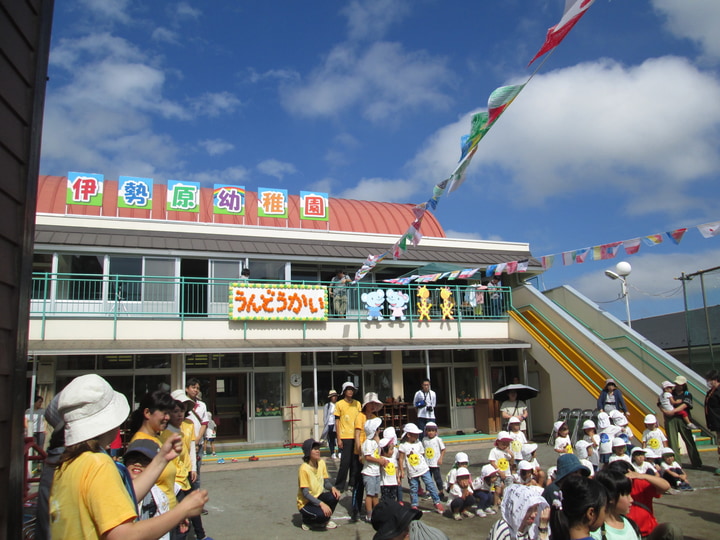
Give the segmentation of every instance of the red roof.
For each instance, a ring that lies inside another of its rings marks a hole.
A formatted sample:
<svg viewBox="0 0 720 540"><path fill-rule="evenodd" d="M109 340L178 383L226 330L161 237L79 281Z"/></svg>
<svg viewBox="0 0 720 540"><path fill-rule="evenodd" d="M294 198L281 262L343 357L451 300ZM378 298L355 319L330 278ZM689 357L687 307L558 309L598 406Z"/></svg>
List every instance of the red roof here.
<svg viewBox="0 0 720 540"><path fill-rule="evenodd" d="M117 208L118 182L113 180L103 180L103 206L71 205L66 204L67 176L40 175L37 203L37 212L64 215L82 215L150 219L166 221L170 220L285 228L307 229L403 235L415 218L412 209L415 205L405 204L330 198L329 222L306 220L300 220L299 195L289 195L288 219L257 217L257 193L246 191L246 216L213 214L213 188L201 188L199 213L166 211L167 190L164 184L153 184L153 210ZM434 215L427 211L423 220L421 231L424 236L445 237L445 233Z"/></svg>

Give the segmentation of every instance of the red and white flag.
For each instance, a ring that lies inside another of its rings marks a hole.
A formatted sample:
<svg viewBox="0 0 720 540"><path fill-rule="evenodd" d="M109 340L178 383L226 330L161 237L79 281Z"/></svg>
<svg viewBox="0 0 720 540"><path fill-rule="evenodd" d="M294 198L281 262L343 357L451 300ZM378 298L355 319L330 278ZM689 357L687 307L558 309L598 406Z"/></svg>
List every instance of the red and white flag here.
<svg viewBox="0 0 720 540"><path fill-rule="evenodd" d="M529 63L528 65L532 64L536 59L556 47L561 42L594 2L594 0L566 0L564 13L560 21L554 26L548 29L545 43Z"/></svg>
<svg viewBox="0 0 720 540"><path fill-rule="evenodd" d="M639 238L632 239L623 241L623 245L625 252L629 255L635 254L639 251L640 247L641 239Z"/></svg>
<svg viewBox="0 0 720 540"><path fill-rule="evenodd" d="M715 222L708 223L697 226L698 229L704 238L710 238L716 236L720 233L720 220Z"/></svg>

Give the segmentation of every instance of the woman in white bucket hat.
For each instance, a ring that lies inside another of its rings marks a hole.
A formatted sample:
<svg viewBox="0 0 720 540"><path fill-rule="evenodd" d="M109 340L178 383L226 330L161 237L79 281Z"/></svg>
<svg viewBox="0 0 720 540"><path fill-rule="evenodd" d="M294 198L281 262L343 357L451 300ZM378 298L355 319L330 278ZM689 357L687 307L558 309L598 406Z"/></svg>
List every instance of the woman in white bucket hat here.
<svg viewBox="0 0 720 540"><path fill-rule="evenodd" d="M136 496L142 498L156 479L155 470L159 474L167 462L177 456L171 439L153 462L147 478L141 475L139 484L147 484L146 489L126 481L115 462L103 450L113 440L129 413L128 403L124 395L114 391L106 381L94 373L73 379L62 391L58 399L58 410L65 423L65 449L56 472L50 495L51 534L53 538L74 538L115 540L128 538L157 539L187 517L198 514L208 499L206 491L202 490L191 495L169 512L149 520L137 521Z"/></svg>

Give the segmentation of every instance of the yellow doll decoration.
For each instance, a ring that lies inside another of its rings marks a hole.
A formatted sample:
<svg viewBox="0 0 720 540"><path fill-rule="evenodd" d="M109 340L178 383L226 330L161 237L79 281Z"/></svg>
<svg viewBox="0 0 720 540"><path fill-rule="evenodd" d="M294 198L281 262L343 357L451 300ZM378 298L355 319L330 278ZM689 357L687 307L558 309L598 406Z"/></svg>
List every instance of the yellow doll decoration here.
<svg viewBox="0 0 720 540"><path fill-rule="evenodd" d="M432 305L429 301L430 292L424 284L418 289L417 294L419 299L416 305L417 305L419 318L420 321L424 319L430 321L430 309Z"/></svg>
<svg viewBox="0 0 720 540"><path fill-rule="evenodd" d="M442 287L440 290L440 295L442 299L441 309L442 313L442 319L454 319L452 313L455 305L452 293L449 287Z"/></svg>

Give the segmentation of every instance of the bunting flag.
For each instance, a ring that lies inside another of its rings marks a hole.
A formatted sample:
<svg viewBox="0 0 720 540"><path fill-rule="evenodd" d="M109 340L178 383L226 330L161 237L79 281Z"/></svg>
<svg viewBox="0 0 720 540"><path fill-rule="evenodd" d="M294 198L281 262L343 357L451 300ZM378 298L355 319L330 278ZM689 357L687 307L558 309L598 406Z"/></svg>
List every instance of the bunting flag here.
<svg viewBox="0 0 720 540"><path fill-rule="evenodd" d="M477 150L477 146L474 146L463 159L452 174L449 182L447 190L449 193L454 191L464 182L466 171L473 157Z"/></svg>
<svg viewBox="0 0 720 540"><path fill-rule="evenodd" d="M486 269L486 277L488 277L494 275L497 265L493 264L492 265L488 265Z"/></svg>
<svg viewBox="0 0 720 540"><path fill-rule="evenodd" d="M612 242L614 243L605 244L600 247L600 256L598 259L596 256L596 260L606 260L615 258L623 242Z"/></svg>
<svg viewBox="0 0 720 540"><path fill-rule="evenodd" d="M677 245L679 245L685 234L688 228L681 228L673 231L667 232L665 233L669 239L673 241Z"/></svg>
<svg viewBox="0 0 720 540"><path fill-rule="evenodd" d="M460 272L461 271L452 271L448 277L448 280L454 280L459 276Z"/></svg>
<svg viewBox="0 0 720 540"><path fill-rule="evenodd" d="M640 248L640 244L641 240L638 238L627 240L623 241L623 245L625 252L629 255L636 254Z"/></svg>
<svg viewBox="0 0 720 540"><path fill-rule="evenodd" d="M564 266L568 266L573 264L575 261L575 251L568 251L562 253L562 261Z"/></svg>
<svg viewBox="0 0 720 540"><path fill-rule="evenodd" d="M523 89L525 84L520 85L506 86L498 88L491 93L488 103L488 117L485 132L487 132L497 120L500 116L514 100Z"/></svg>
<svg viewBox="0 0 720 540"><path fill-rule="evenodd" d="M699 231L704 238L710 238L720 234L720 221L715 221L717 222L713 222L700 225L697 227Z"/></svg>
<svg viewBox="0 0 720 540"><path fill-rule="evenodd" d="M579 264L585 263L587 259L592 260L592 248L587 247L575 251L575 262Z"/></svg>
<svg viewBox="0 0 720 540"><path fill-rule="evenodd" d="M517 261L510 261L512 262L508 262L505 269L507 274L512 274L516 272L517 271L518 263Z"/></svg>
<svg viewBox="0 0 720 540"><path fill-rule="evenodd" d="M472 268L468 269L465 269L460 272L458 277L461 279L466 279L474 275L481 268Z"/></svg>
<svg viewBox="0 0 720 540"><path fill-rule="evenodd" d="M560 21L554 26L548 29L545 42L541 48L527 65L529 66L538 58L558 46L574 26L582 17L594 2L594 0L566 0L564 13Z"/></svg>
<svg viewBox="0 0 720 540"><path fill-rule="evenodd" d="M663 241L663 235L661 234L653 234L643 237L643 239L642 239L645 244L649 246L654 246L662 243Z"/></svg>
<svg viewBox="0 0 720 540"><path fill-rule="evenodd" d="M494 275L498 276L502 274L506 267L506 263L501 263L497 265L495 269Z"/></svg>
<svg viewBox="0 0 720 540"><path fill-rule="evenodd" d="M547 255L541 257L541 265L543 269L547 269L553 266L555 257L555 255Z"/></svg>
<svg viewBox="0 0 720 540"><path fill-rule="evenodd" d="M519 272L525 272L528 270L529 264L529 259L525 259L518 261L517 270Z"/></svg>

